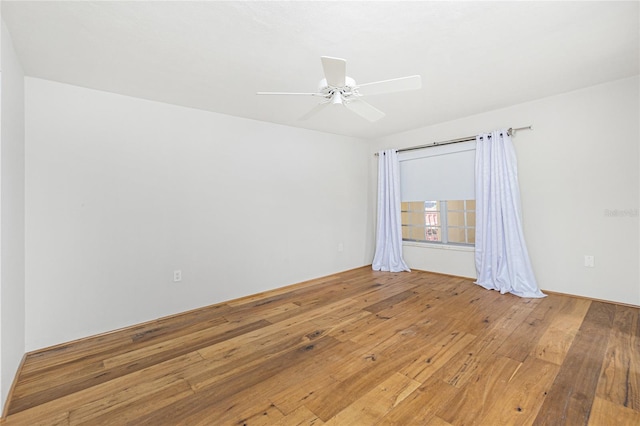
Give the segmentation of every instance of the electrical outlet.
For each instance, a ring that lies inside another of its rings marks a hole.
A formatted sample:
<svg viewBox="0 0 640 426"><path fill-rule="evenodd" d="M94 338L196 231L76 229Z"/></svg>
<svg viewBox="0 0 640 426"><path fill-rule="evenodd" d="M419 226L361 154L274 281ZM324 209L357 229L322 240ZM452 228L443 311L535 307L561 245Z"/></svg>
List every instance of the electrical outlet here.
<svg viewBox="0 0 640 426"><path fill-rule="evenodd" d="M182 279L182 274L181 270L174 270L173 273L173 281L176 282L180 282Z"/></svg>
<svg viewBox="0 0 640 426"><path fill-rule="evenodd" d="M338 252L343 252L344 250L344 246L342 242L338 244Z"/></svg>
<svg viewBox="0 0 640 426"><path fill-rule="evenodd" d="M584 266L593 268L594 266L594 256L590 255L585 255L584 258Z"/></svg>

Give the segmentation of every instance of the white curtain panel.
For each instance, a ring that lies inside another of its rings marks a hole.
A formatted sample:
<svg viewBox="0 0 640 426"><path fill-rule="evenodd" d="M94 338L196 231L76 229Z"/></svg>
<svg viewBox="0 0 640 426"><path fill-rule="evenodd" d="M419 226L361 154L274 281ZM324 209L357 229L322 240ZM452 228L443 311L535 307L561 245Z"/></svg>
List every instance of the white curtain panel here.
<svg viewBox="0 0 640 426"><path fill-rule="evenodd" d="M506 130L499 130L491 133L477 135L476 142L475 183L476 189L476 229L475 260L477 275L476 283L486 288L527 298L546 297L539 289L534 275L523 234L520 198L515 151L510 137Z"/></svg>
<svg viewBox="0 0 640 426"><path fill-rule="evenodd" d="M373 270L394 272L411 271L402 258L401 207L399 163L396 150L386 150L378 152L378 196L376 248L372 266Z"/></svg>

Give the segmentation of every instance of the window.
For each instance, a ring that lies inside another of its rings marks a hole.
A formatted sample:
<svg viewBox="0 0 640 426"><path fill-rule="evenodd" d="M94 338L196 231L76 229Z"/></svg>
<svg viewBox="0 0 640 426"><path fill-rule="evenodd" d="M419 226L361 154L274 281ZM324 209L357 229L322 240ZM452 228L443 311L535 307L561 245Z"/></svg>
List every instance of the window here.
<svg viewBox="0 0 640 426"><path fill-rule="evenodd" d="M446 244L475 245L475 200L441 200L439 201L403 201L401 205L402 227L402 236L404 241L435 242Z"/></svg>
<svg viewBox="0 0 640 426"><path fill-rule="evenodd" d="M441 235L440 202L436 201L420 201L416 202L401 202L402 230L403 240L412 241L430 241L441 242Z"/></svg>
<svg viewBox="0 0 640 426"><path fill-rule="evenodd" d="M421 150L406 151L399 154L401 188L402 236L404 241L430 242L444 244L474 246L475 239L475 140L459 143L439 146Z"/></svg>

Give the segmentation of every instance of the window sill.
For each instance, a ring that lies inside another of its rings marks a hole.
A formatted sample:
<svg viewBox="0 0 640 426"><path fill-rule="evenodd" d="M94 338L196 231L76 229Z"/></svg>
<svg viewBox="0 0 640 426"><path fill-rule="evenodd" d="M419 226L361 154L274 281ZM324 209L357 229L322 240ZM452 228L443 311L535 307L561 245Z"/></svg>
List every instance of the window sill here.
<svg viewBox="0 0 640 426"><path fill-rule="evenodd" d="M403 241L403 246L407 246L414 247L434 249L445 250L450 250L466 252L474 252L476 247L472 246L467 246L448 244L443 244L423 242L407 241Z"/></svg>

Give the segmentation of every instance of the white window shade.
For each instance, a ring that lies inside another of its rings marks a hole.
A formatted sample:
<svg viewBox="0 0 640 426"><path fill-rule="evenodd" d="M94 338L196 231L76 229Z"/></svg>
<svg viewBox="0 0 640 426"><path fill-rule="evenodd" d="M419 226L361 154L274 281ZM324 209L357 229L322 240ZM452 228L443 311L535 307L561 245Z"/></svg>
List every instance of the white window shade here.
<svg viewBox="0 0 640 426"><path fill-rule="evenodd" d="M462 200L475 199L475 141L460 143L412 151L408 151L399 153L402 201L443 200Z"/></svg>

